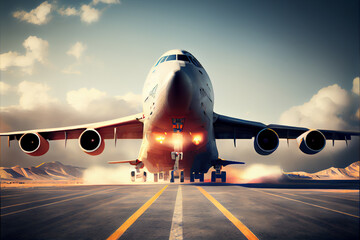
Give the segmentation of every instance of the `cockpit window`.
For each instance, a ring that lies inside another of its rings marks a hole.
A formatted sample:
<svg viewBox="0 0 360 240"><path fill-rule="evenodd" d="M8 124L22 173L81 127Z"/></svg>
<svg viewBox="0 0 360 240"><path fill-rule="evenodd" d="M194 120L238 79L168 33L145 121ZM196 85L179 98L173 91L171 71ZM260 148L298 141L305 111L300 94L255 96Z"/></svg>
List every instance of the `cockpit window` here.
<svg viewBox="0 0 360 240"><path fill-rule="evenodd" d="M203 68L202 66L196 58L192 56L189 56L190 59L193 64L198 67Z"/></svg>
<svg viewBox="0 0 360 240"><path fill-rule="evenodd" d="M167 59L166 61L169 61L176 60L176 55L170 55Z"/></svg>
<svg viewBox="0 0 360 240"><path fill-rule="evenodd" d="M189 62L189 60L187 56L185 55L177 55L177 59L181 61L184 61Z"/></svg>
<svg viewBox="0 0 360 240"><path fill-rule="evenodd" d="M159 64L164 62L167 61L172 61L177 60L182 61L189 62L193 63L196 67L203 68L199 61L192 55L189 52L189 55L172 55L164 56L158 60L158 61L154 67L158 66ZM182 51L185 52L187 51Z"/></svg>
<svg viewBox="0 0 360 240"><path fill-rule="evenodd" d="M162 59L163 58L160 58L154 67L155 67L159 64Z"/></svg>
<svg viewBox="0 0 360 240"><path fill-rule="evenodd" d="M165 61L168 56L164 56L159 63L161 63Z"/></svg>

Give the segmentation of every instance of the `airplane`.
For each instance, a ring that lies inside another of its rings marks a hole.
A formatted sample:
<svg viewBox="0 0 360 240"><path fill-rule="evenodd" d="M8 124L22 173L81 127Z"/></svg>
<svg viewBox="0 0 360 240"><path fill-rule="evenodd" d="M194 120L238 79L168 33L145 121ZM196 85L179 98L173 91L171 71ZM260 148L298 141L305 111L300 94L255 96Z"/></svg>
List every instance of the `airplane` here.
<svg viewBox="0 0 360 240"><path fill-rule="evenodd" d="M145 167L149 172L154 174L154 181L161 179L172 182L179 178L180 182L187 180L204 182L204 175L213 167L211 174L211 182L221 181L226 183L226 171L222 171L222 167L232 164L245 164L241 162L220 159L216 144L216 139L233 139L235 147L237 139L254 139L254 148L257 153L263 155L268 155L274 152L279 146L279 139L296 139L300 150L306 154L317 154L326 146L326 140L346 140L351 140L351 136L359 136L360 132L346 131L321 130L272 124L268 125L258 122L244 120L218 114L213 111L214 103L214 92L209 76L198 60L188 51L176 49L168 51L162 55L150 70L145 82L142 95L143 105L143 112L122 118L102 122L65 127L0 133L0 136L8 136L8 146L12 140L18 140L20 149L27 154L33 156L41 156L49 150L49 140L65 140L65 146L68 139L78 139L80 148L89 155L100 155L105 149L105 139L113 139L116 145L117 139L143 139L137 160L110 161L109 164L128 163L135 167L130 176L132 181L141 178L146 181L146 171L141 170Z"/></svg>

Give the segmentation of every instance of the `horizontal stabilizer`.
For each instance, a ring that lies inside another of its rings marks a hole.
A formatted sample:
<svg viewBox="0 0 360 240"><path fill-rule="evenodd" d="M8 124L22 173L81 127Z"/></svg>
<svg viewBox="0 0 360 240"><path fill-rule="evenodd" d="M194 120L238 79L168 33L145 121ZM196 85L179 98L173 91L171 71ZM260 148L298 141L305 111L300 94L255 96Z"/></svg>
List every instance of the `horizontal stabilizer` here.
<svg viewBox="0 0 360 240"><path fill-rule="evenodd" d="M231 161L227 160L218 159L212 162L214 167L216 165L226 166L232 164L245 164L245 162L243 162Z"/></svg>
<svg viewBox="0 0 360 240"><path fill-rule="evenodd" d="M141 161L137 159L135 160L127 160L113 161L109 161L108 164L117 164L124 163L128 163L132 165L137 165L141 163Z"/></svg>

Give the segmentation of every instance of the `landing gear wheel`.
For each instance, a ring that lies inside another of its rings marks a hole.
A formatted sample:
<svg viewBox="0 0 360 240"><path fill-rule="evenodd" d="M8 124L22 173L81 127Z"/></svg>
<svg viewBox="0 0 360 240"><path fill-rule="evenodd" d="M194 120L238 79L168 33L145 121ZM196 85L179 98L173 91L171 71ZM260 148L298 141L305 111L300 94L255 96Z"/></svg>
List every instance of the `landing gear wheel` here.
<svg viewBox="0 0 360 240"><path fill-rule="evenodd" d="M161 172L159 174L159 179L164 179L164 174L165 173Z"/></svg>
<svg viewBox="0 0 360 240"><path fill-rule="evenodd" d="M221 182L224 183L226 182L226 173L227 172L223 171L221 173Z"/></svg>
<svg viewBox="0 0 360 240"><path fill-rule="evenodd" d="M204 182L204 173L200 173L199 181L202 182Z"/></svg>
<svg viewBox="0 0 360 240"><path fill-rule="evenodd" d="M190 173L190 182L194 182L195 180L195 178L194 173Z"/></svg>
<svg viewBox="0 0 360 240"><path fill-rule="evenodd" d="M143 174L143 181L146 182L147 178L147 173L145 171Z"/></svg>
<svg viewBox="0 0 360 240"><path fill-rule="evenodd" d="M131 182L135 182L135 171L131 171Z"/></svg>
<svg viewBox="0 0 360 240"><path fill-rule="evenodd" d="M158 182L158 173L154 173L154 182Z"/></svg>
<svg viewBox="0 0 360 240"><path fill-rule="evenodd" d="M167 172L165 172L164 175L164 181L167 181L169 177L169 173Z"/></svg>
<svg viewBox="0 0 360 240"><path fill-rule="evenodd" d="M211 173L211 182L216 182L216 173L217 172L213 171Z"/></svg>
<svg viewBox="0 0 360 240"><path fill-rule="evenodd" d="M181 171L180 180L180 182L184 182L184 171Z"/></svg>
<svg viewBox="0 0 360 240"><path fill-rule="evenodd" d="M171 174L170 182L173 183L174 183L174 172L172 169Z"/></svg>

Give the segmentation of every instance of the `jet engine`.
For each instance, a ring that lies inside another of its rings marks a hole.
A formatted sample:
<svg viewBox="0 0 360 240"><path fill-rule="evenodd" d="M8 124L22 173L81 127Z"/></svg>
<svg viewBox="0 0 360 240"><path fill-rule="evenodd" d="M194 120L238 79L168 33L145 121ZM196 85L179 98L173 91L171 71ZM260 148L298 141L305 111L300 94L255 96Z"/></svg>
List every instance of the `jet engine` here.
<svg viewBox="0 0 360 240"><path fill-rule="evenodd" d="M26 134L22 135L19 141L19 145L22 151L29 155L34 156L40 156L45 154L49 149L49 142L43 137L38 133L24 133Z"/></svg>
<svg viewBox="0 0 360 240"><path fill-rule="evenodd" d="M105 145L104 141L99 133L99 132L94 129L85 129L87 130L83 131L79 138L79 144L82 150L86 153L93 156L98 155L102 153L105 147Z"/></svg>
<svg viewBox="0 0 360 240"><path fill-rule="evenodd" d="M273 130L269 128L265 128L259 132L255 138L254 143L254 147L257 153L261 155L268 155L274 152L277 148L279 144L279 137L277 133Z"/></svg>
<svg viewBox="0 0 360 240"><path fill-rule="evenodd" d="M300 135L297 139L298 144L301 151L307 154L315 154L319 152L325 147L326 143L326 139L325 137L320 131L316 130L310 130Z"/></svg>

